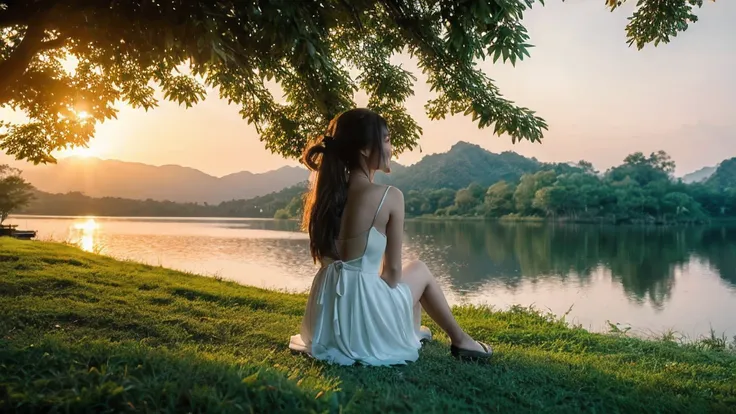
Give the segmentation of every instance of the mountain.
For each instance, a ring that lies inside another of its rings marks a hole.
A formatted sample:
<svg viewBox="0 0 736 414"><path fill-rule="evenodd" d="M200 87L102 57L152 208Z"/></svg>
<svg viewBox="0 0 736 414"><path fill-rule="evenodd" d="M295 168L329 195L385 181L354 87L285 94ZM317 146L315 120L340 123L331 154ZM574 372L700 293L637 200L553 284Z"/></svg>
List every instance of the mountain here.
<svg viewBox="0 0 736 414"><path fill-rule="evenodd" d="M198 202L217 203L228 200L239 199L247 199L277 191L305 180L309 177L307 170L297 167L284 167L264 173L239 172L220 178L209 175L196 169L174 165L155 166L139 163L91 158L66 158L53 165L36 166L24 169L23 176L39 190L50 193L81 192L90 197L116 197L140 200L144 199L165 200L180 202Z"/></svg>
<svg viewBox="0 0 736 414"><path fill-rule="evenodd" d="M306 169L298 167L285 167L259 174L244 171L218 178L192 168L173 165L155 166L139 163L91 158L65 158L56 164L26 168L22 175L39 190L48 193L79 192L93 198L112 197L136 200L165 200L177 202L193 202L213 204L234 200L247 200L277 192L308 179L309 174ZM486 187L502 180L516 182L524 173L534 173L546 165L532 158L527 158L514 152L492 153L476 145L460 141L445 153L428 155L414 165L406 166L393 162L391 174L377 173L376 182L395 185L404 191L446 188L456 190L465 187L474 182ZM236 211L246 207L238 204L233 206Z"/></svg>
<svg viewBox="0 0 736 414"><path fill-rule="evenodd" d="M241 190L226 200L234 200L251 198L268 194L275 192L302 182L309 178L309 171L300 167L285 166L265 173L255 174L247 171L231 174L220 178L220 184L224 189ZM242 195L247 191L249 195Z"/></svg>
<svg viewBox="0 0 736 414"><path fill-rule="evenodd" d="M516 182L524 173L533 173L542 168L543 164L532 158L527 158L514 152L492 153L476 145L460 141L451 147L449 152L425 156L416 164L397 170L389 175L388 182L406 192L412 190L424 190L444 188L457 189L463 188L474 182L487 187L501 180Z"/></svg>
<svg viewBox="0 0 736 414"><path fill-rule="evenodd" d="M59 190L65 194L50 194L40 190L31 204L19 213L32 214L130 216L287 217L301 216L302 197L307 185L307 171L300 168L287 167L261 174L242 172L219 178L213 177L194 169L175 166L154 167L149 165L92 159L63 161L60 165L29 170L32 175L53 168L52 172L46 171L47 184L60 186L72 182L97 191L118 191L107 197L86 195L66 189ZM480 184L465 191L475 200L482 200L487 187L503 179L515 185L522 175L550 169L557 175L566 176L580 169L568 163L542 163L533 158L527 158L512 152L492 153L476 145L460 142L445 153L430 155L410 167L393 163L391 175L377 173L376 181L395 185L405 191L408 211L415 215L447 213L452 209L457 214L464 214L457 203L458 190L468 187L472 183ZM709 214L722 216L724 211L728 212L736 190L736 157L721 163L714 173L701 184L684 187ZM209 202L205 205L191 202L173 202L175 198L182 198L188 194L197 194L195 201L207 197L221 197L219 202ZM605 176L591 178L606 190ZM671 205L675 197L664 197L665 205ZM249 192L264 191L256 196L243 196ZM138 198L126 196L125 192L138 194ZM672 183L682 192L680 185ZM714 193L725 197L715 197ZM171 201L153 201L167 199Z"/></svg>
<svg viewBox="0 0 736 414"><path fill-rule="evenodd" d="M30 203L17 211L18 214L46 215L97 216L154 217L234 217L273 218L278 210L288 206L291 201L297 199L290 214L295 215L301 207L301 197L307 185L305 181L278 191L248 199L225 201L218 204L205 204L150 200L139 200L116 197L90 197L78 192L72 192L61 194L52 194L36 190Z"/></svg>
<svg viewBox="0 0 736 414"><path fill-rule="evenodd" d="M704 167L694 172L687 174L682 177L682 181L687 184L705 181L715 173L718 167L719 166L713 167Z"/></svg>
<svg viewBox="0 0 736 414"><path fill-rule="evenodd" d="M736 191L736 157L724 161L718 166L716 170L704 183L715 188L721 191Z"/></svg>

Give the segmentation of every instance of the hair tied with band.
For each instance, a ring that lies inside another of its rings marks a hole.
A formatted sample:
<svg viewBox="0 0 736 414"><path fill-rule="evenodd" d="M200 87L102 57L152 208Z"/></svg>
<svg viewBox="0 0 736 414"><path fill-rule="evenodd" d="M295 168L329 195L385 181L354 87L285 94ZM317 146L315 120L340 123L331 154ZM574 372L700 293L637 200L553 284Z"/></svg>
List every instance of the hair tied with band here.
<svg viewBox="0 0 736 414"><path fill-rule="evenodd" d="M334 137L333 137L329 135L324 135L322 141L323 145L327 146L326 147L330 145L335 141Z"/></svg>

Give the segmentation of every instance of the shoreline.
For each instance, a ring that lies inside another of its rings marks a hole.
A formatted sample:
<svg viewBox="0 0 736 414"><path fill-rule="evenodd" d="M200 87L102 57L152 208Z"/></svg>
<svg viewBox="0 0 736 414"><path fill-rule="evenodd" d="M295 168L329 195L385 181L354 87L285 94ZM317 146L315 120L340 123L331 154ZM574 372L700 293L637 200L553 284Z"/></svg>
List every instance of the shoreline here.
<svg viewBox="0 0 736 414"><path fill-rule="evenodd" d="M571 329L582 329L590 333L605 335L609 334L622 335L632 338L648 341L652 340L656 341L663 337L680 338L676 340L682 345L691 345L704 341L711 341L717 338L725 338L726 345L731 345L736 352L736 332L730 341L725 333L721 333L720 337L711 329L710 336L703 334L689 335L673 329L663 330L659 332L646 328L638 328L630 323L612 323L610 319L600 322L600 326L608 325L609 329L605 330L586 328L580 323L567 322L568 313L558 315L548 309L545 313L536 309L534 305L526 306L519 304L514 304L502 309L490 304L462 303L449 305L453 308L480 308L496 313L507 312L514 308L523 309L542 313L547 317L564 324ZM309 293L309 288L300 290L294 289L252 285L216 274L208 274L172 268L127 258L117 257L107 254L102 250L98 252L88 252L83 250L76 245L62 241L50 239L43 240L19 241L23 243L38 243L64 246L86 255L93 255L120 263L139 265L154 269L160 269L193 277L199 277L214 280L218 282L232 283L245 288L255 289L278 294L302 296L306 298ZM5 239L11 238L0 238L0 243Z"/></svg>
<svg viewBox="0 0 736 414"><path fill-rule="evenodd" d="M0 308L5 316L0 321L0 380L7 392L0 402L0 411L14 407L27 411L71 410L82 411L103 407L112 411L160 411L351 412L433 411L456 412L481 409L508 412L523 410L562 412L591 411L646 411L727 412L736 400L736 354L729 345L706 340L691 344L678 344L673 337L644 341L618 333L601 334L565 324L561 319L518 306L500 312L478 306L455 307L458 321L471 335L493 345L497 354L491 364L459 363L449 356L449 341L431 321L425 320L435 334L435 340L421 348L419 360L404 367L378 368L332 366L288 351L288 337L298 332L307 295L281 293L84 252L72 246L55 243L0 240L0 272L13 276L0 278Z"/></svg>
<svg viewBox="0 0 736 414"><path fill-rule="evenodd" d="M681 222L664 223L656 222L614 222L604 219L553 219L533 216L525 217L501 217L467 216L436 216L427 215L423 216L406 216L405 221L416 222L420 221L433 222L482 222L508 224L520 223L545 224L551 225L566 224L623 227L657 227L661 228L684 227L704 227L736 224L736 218L712 219L703 223ZM101 215L49 215L27 214L13 214L6 220L39 219L81 219L86 218L101 219L155 221L194 221L198 220L209 221L269 221L300 222L298 218L246 217L183 216L137 216L123 215L119 216Z"/></svg>
<svg viewBox="0 0 736 414"><path fill-rule="evenodd" d="M704 329L705 323L701 324L699 329L692 329L688 332L670 328L669 325L647 323L640 325L630 321L618 321L611 314L598 315L599 318L591 318L587 319L578 314L570 323L571 327L580 327L592 333L608 333L617 331L614 325L628 332L628 336L646 340L656 339L666 335L674 335L681 343L693 343L706 339L712 339L717 335L721 337L728 335L728 342L732 341L736 346L736 331L722 330L716 331ZM175 271L197 276L236 283L241 286L262 289L272 292L292 294L307 294L309 290L309 284L299 287L280 287L276 285L255 284L229 276L223 276L220 271L197 271L184 268L163 267L160 260L143 260L121 255L109 254L103 246L88 253L121 262L127 262ZM484 307L488 306L495 311L503 312L514 306L528 307L527 305L515 302L507 302L502 306L497 306L480 296L474 300L461 300L453 297L454 293L447 291L448 299L451 306L477 306ZM42 237L32 241L36 243L44 243L59 244L70 247L76 250L83 251L78 245L59 239ZM542 307L559 319L568 316L569 312L559 309L555 312L548 308ZM540 301L533 301L530 306L535 306ZM573 300L570 305L571 309L576 304ZM733 335L733 341L729 338Z"/></svg>

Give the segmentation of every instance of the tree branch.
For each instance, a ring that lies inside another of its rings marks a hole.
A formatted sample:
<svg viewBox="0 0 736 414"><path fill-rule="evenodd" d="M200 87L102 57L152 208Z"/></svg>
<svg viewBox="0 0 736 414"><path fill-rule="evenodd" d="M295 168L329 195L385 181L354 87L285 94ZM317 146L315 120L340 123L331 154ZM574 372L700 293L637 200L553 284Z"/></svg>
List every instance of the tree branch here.
<svg viewBox="0 0 736 414"><path fill-rule="evenodd" d="M13 14L9 12L0 13L0 28L9 27L19 25L25 25L27 22L27 20L23 18L23 16Z"/></svg>
<svg viewBox="0 0 736 414"><path fill-rule="evenodd" d="M2 98L10 85L25 72L32 59L44 46L43 39L45 32L43 25L39 24L33 24L28 27L22 40L18 46L12 53L9 58L0 63L0 104L4 101ZM47 42L48 43L55 42L57 39Z"/></svg>
<svg viewBox="0 0 736 414"><path fill-rule="evenodd" d="M69 39L69 37L60 35L57 38L43 42L40 45L38 49L39 52L44 51L55 49L62 47Z"/></svg>
<svg viewBox="0 0 736 414"><path fill-rule="evenodd" d="M0 9L0 28L9 27L19 25L27 25L32 14L33 14L27 1L25 4L21 1L11 0L7 0L3 2L7 5L5 9Z"/></svg>

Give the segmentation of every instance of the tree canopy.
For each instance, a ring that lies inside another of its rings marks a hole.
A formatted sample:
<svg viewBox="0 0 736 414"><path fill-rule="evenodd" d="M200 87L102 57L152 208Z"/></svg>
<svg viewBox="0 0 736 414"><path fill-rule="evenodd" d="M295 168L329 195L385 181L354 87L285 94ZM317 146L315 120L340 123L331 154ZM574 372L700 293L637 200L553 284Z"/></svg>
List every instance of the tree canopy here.
<svg viewBox="0 0 736 414"><path fill-rule="evenodd" d="M330 118L354 105L354 92L362 88L369 96L368 106L387 117L397 153L415 147L423 130L405 109L405 100L412 94L416 76L390 60L395 53L408 53L415 58L436 96L424 106L430 119L440 119L451 113L470 115L480 128L493 125L494 134L508 134L512 140L540 141L548 124L532 110L510 102L476 63L487 58L512 63L529 56L530 40L522 21L524 12L543 0L476 0L454 1L432 0L286 0L254 1L148 0L114 1L84 0L0 0L0 105L25 113L27 120L20 123L0 120L0 148L17 158L36 162L55 162L51 152L69 146L84 146L94 134L97 123L115 117L119 101L148 110L156 106L155 88L162 90L165 98L188 107L205 98L205 87L216 88L222 98L240 107L241 116L255 127L267 149L288 157L298 157L310 137L323 131ZM626 28L629 44L640 49L650 43L667 42L697 19L693 11L702 6L703 0L640 0ZM284 91L284 100L274 97L269 86L277 85ZM613 10L625 1L605 0L605 6Z"/></svg>
<svg viewBox="0 0 736 414"><path fill-rule="evenodd" d="M33 187L20 176L21 172L19 169L12 168L7 165L0 165L0 224L2 224L11 212L18 210L28 204L33 199Z"/></svg>
<svg viewBox="0 0 736 414"><path fill-rule="evenodd" d="M724 161L713 176L703 183L687 184L671 177L676 165L666 152L659 151L647 157L639 152L627 156L621 165L612 168L602 174L597 173L589 162L581 161L575 165L541 164L538 171L526 173L514 181L501 180L488 187L484 194L472 190L477 184L471 183L466 188L457 190L455 199L439 204L424 203L431 191L410 191L406 194L407 216L431 215L442 216L485 216L489 218L522 219L541 219L545 218L584 222L633 223L697 223L715 219L731 219L736 216L736 158Z"/></svg>

